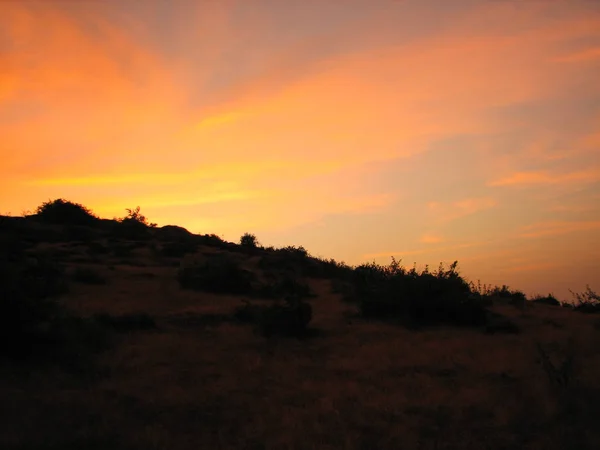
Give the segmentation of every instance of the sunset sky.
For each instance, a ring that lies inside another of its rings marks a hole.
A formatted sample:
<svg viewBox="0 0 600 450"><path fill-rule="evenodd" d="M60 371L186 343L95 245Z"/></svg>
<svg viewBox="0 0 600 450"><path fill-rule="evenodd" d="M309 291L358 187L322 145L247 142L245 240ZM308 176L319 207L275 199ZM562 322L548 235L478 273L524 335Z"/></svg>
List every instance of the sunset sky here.
<svg viewBox="0 0 600 450"><path fill-rule="evenodd" d="M509 285L531 294L552 292L564 301L572 298L567 290L600 289L600 2L591 0L235 0L162 1L73 0L55 1L0 0L0 213L18 215L50 199L62 197L86 205L102 217L124 216L125 209L139 205L152 222L181 225L196 233L214 233L234 242L245 232L255 233L262 245L303 245L310 253L355 264L370 261L388 263L393 255L408 266L458 261L462 274L470 280Z"/></svg>

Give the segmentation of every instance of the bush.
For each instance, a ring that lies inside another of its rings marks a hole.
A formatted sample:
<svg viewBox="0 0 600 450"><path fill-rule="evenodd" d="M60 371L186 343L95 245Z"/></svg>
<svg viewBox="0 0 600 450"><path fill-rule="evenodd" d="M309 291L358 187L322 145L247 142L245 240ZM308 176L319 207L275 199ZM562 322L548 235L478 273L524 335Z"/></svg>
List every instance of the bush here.
<svg viewBox="0 0 600 450"><path fill-rule="evenodd" d="M296 259L303 259L308 257L309 255L306 249L302 246L288 246L275 250L279 253L290 257Z"/></svg>
<svg viewBox="0 0 600 450"><path fill-rule="evenodd" d="M254 278L251 272L243 269L233 260L227 255L218 255L217 257L205 262L193 262L181 263L178 273L178 279L182 288L199 290L217 293L244 294L248 294L253 292L253 287L252 282Z"/></svg>
<svg viewBox="0 0 600 450"><path fill-rule="evenodd" d="M486 323L487 313L482 303L473 297L468 284L456 271L457 261L446 270L441 263L437 272L430 273L427 266L420 274L415 268L407 270L392 257L392 263L387 267L372 263L364 264L357 267L353 273L354 294L352 301L357 302L362 315L366 317L386 319L401 319L417 325L436 324L450 324L464 326L479 326Z"/></svg>
<svg viewBox="0 0 600 450"><path fill-rule="evenodd" d="M266 337L275 336L302 337L306 335L308 330L308 325L312 318L312 307L308 303L296 300L290 300L283 304L279 302L271 305L261 306L253 305L248 302L243 306L237 308L233 315L242 322L254 324L256 332Z"/></svg>
<svg viewBox="0 0 600 450"><path fill-rule="evenodd" d="M542 304L554 306L561 306L561 304L559 300L555 298L552 294L548 294L547 296L536 296L531 300L535 303Z"/></svg>
<svg viewBox="0 0 600 450"><path fill-rule="evenodd" d="M300 282L293 278L289 277L285 277L279 280L278 280L271 284L267 284L260 287L257 291L257 295L267 298L300 299L312 296L313 294L308 284L304 282Z"/></svg>
<svg viewBox="0 0 600 450"><path fill-rule="evenodd" d="M34 360L58 363L66 367L75 368L95 352L107 348L109 343L106 335L93 321L76 317L68 313L57 301L57 297L68 291L63 268L41 257L22 259L18 261L0 261L0 357L15 360Z"/></svg>
<svg viewBox="0 0 600 450"><path fill-rule="evenodd" d="M116 219L113 224L111 236L122 239L145 240L151 236L149 229L157 226L153 223L149 223L146 217L140 213L140 208L139 206L134 209L125 209L128 213L125 217Z"/></svg>
<svg viewBox="0 0 600 450"><path fill-rule="evenodd" d="M161 256L166 257L173 257L178 258L182 257L187 254L195 253L197 249L197 244L190 239L182 239L177 241L163 243L158 252Z"/></svg>
<svg viewBox="0 0 600 450"><path fill-rule="evenodd" d="M82 225L93 225L99 223L99 218L90 210L81 204L68 201L61 198L51 201L45 202L36 209L35 216L37 219L48 223L59 224Z"/></svg>
<svg viewBox="0 0 600 450"><path fill-rule="evenodd" d="M588 285L585 292L581 293L577 293L570 291L574 298L573 309L580 312L587 313L596 313L600 312L600 296L594 291Z"/></svg>
<svg viewBox="0 0 600 450"><path fill-rule="evenodd" d="M240 245L244 246L245 247L256 248L258 247L258 243L257 238L254 234L246 233L240 237Z"/></svg>

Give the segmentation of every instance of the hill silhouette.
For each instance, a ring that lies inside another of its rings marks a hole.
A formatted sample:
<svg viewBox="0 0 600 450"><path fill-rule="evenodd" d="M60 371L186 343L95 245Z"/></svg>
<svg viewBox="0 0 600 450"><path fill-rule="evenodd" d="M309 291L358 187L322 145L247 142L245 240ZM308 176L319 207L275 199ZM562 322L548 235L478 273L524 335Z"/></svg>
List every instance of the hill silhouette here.
<svg viewBox="0 0 600 450"><path fill-rule="evenodd" d="M386 266L370 263L354 266L311 256L302 246L262 247L255 235L246 232L237 243L227 242L213 234L199 235L175 225L156 226L134 207L123 218L102 219L81 204L61 199L44 202L34 213L23 217L0 216L0 395L5 406L0 428L0 449L101 448L121 449L154 448L183 449L210 448L391 448L550 448L600 448L600 437L595 416L600 400L600 351L597 344L600 324L596 314L600 298L591 289L575 295L576 305L562 305L551 295L529 299L519 290L471 284L459 273L458 262L432 270L407 269L394 259Z"/></svg>

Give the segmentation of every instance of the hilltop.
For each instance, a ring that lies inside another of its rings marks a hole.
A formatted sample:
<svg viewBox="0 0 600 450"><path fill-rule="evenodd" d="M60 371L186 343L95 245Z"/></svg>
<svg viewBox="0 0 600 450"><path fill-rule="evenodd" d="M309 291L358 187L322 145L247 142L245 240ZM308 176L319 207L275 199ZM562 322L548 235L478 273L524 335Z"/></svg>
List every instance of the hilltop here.
<svg viewBox="0 0 600 450"><path fill-rule="evenodd" d="M0 448L7 449L328 449L493 449L510 448L585 449L600 448L596 414L600 400L600 366L598 296L590 290L579 295L576 306L562 305L551 296L530 299L507 287L474 286L461 276L456 263L433 271L403 268L395 259L389 266L366 264L355 267L311 256L304 247L262 248L253 234L242 235L239 243L226 242L215 235L197 235L175 225L158 227L133 208L122 219L102 219L82 205L61 199L47 202L27 217L0 216L0 394L3 405L0 432Z"/></svg>

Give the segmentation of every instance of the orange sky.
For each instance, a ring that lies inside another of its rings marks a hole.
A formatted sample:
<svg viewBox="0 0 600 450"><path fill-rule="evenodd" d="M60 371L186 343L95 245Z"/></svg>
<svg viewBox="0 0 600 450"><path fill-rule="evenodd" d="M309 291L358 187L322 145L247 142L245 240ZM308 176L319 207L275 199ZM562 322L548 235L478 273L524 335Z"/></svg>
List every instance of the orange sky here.
<svg viewBox="0 0 600 450"><path fill-rule="evenodd" d="M571 299L568 290L600 289L600 3L589 1L360 0L144 1L33 1L0 1L0 213L19 214L58 196L87 205L103 217L123 216L125 208L141 206L142 212L159 225L178 224L198 233L216 233L234 242L245 232L255 233L263 245L304 245L311 253L355 264L371 260L387 264L393 254L408 266L457 261L467 279L510 285L529 294L554 292L560 299Z"/></svg>

